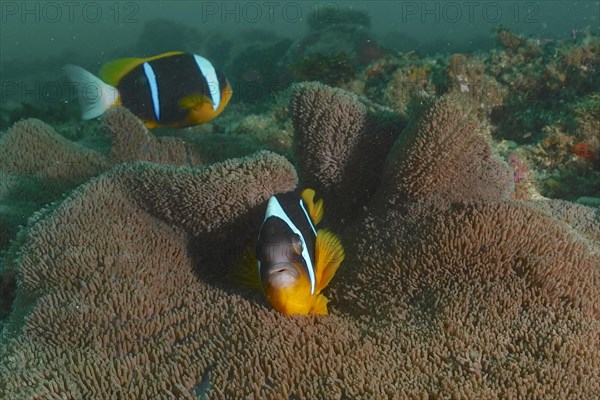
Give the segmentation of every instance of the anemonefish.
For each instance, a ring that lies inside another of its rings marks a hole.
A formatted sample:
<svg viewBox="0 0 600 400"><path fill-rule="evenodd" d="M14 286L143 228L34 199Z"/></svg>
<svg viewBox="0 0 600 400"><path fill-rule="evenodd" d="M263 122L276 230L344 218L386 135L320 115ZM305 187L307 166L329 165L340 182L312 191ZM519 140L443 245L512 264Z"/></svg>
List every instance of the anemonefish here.
<svg viewBox="0 0 600 400"><path fill-rule="evenodd" d="M163 127L181 128L201 124L211 120L221 113L232 96L232 89L225 76L213 66L209 60L198 55L176 51L145 58L126 58L109 62L100 69L99 78L82 68L74 65L65 65L65 72L75 86L80 105L82 118L86 120L101 116L107 109L120 103L143 121L148 128Z"/></svg>
<svg viewBox="0 0 600 400"><path fill-rule="evenodd" d="M273 196L269 199L256 246L256 262L254 270L267 300L274 309L286 315L328 314L327 306L328 300L321 292L328 285L344 258L344 251L341 243L335 234L323 229L316 230L316 226L322 218L324 209L323 200L314 201L315 191L311 189L305 189L300 195L296 192L290 192Z"/></svg>

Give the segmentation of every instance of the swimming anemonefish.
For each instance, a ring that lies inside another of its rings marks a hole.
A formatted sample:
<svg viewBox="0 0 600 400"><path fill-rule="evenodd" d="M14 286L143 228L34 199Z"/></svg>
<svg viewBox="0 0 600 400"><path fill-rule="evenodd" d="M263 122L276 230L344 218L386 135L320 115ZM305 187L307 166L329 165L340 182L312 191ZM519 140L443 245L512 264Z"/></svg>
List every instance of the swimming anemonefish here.
<svg viewBox="0 0 600 400"><path fill-rule="evenodd" d="M299 197L298 192L290 192L273 196L269 199L256 246L257 269L260 285L268 301L274 309L286 315L328 314L327 306L328 300L321 292L328 284L336 272L344 258L344 251L340 241L335 234L323 229L316 230L316 226L322 218L324 208L322 199L314 202L315 190L305 189Z"/></svg>
<svg viewBox="0 0 600 400"><path fill-rule="evenodd" d="M91 119L101 115L112 106L122 104L145 123L148 128L163 127L181 128L201 124L211 120L221 113L232 96L232 89L224 75L214 67L210 61L198 55L175 51L147 58L126 58L109 62L100 69L100 79L79 66L65 65L65 71L75 86L77 92L83 119Z"/></svg>

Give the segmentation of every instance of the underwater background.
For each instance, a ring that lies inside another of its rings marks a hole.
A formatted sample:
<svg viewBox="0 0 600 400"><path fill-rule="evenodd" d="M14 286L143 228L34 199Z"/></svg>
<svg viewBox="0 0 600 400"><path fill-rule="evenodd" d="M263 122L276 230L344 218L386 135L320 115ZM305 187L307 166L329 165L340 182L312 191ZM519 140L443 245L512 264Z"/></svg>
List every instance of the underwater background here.
<svg viewBox="0 0 600 400"><path fill-rule="evenodd" d="M0 399L218 398L291 399L599 398L600 392L600 188L600 1L511 1L466 2L426 1L256 1L100 1L65 2L3 1L0 7ZM324 227L339 234L347 256L326 291L330 301L328 316L284 316L271 309L261 293L238 285L230 276L258 236L266 202L273 194L312 186L325 203ZM223 112L210 122L183 129L147 127L127 108L115 105L99 118L82 121L76 91L62 68L69 63L96 74L108 61L128 57L148 57L175 50L202 55L226 76L234 94Z"/></svg>

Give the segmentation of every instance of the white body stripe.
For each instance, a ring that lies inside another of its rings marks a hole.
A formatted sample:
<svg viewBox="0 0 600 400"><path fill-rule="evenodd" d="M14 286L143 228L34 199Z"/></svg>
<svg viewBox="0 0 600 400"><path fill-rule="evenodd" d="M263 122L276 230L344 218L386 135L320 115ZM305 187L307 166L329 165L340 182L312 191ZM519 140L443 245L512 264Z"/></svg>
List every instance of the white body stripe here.
<svg viewBox="0 0 600 400"><path fill-rule="evenodd" d="M314 294L315 286L315 279L314 268L308 252L307 245L302 234L296 226L292 222L284 211L276 197L272 196L269 200L264 220L272 216L282 219L291 229L296 234L301 238L302 244L302 255L306 262L311 284L311 295Z"/></svg>
<svg viewBox="0 0 600 400"><path fill-rule="evenodd" d="M221 99L220 93L220 89L216 72L214 67L210 61L198 55L194 55L195 61L201 73L206 80L208 87L210 96L213 104L212 108L215 110L219 107Z"/></svg>
<svg viewBox="0 0 600 400"><path fill-rule="evenodd" d="M155 112L156 121L160 121L160 109L159 96L156 76L151 66L147 61L143 65L145 75L148 80L149 85L153 104L154 114Z"/></svg>
<svg viewBox="0 0 600 400"><path fill-rule="evenodd" d="M317 232L307 211L304 206L303 201L301 198L299 201L300 206L303 211L310 226L315 236L317 235Z"/></svg>

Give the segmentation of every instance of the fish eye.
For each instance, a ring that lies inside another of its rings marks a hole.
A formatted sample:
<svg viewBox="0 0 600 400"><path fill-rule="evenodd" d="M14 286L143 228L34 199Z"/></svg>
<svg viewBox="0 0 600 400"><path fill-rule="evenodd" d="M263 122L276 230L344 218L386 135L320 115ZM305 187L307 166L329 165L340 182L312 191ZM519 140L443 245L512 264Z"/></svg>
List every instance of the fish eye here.
<svg viewBox="0 0 600 400"><path fill-rule="evenodd" d="M292 245L294 250L296 254L300 255L301 254L303 249L302 242L300 236L296 234L293 238L292 241Z"/></svg>

